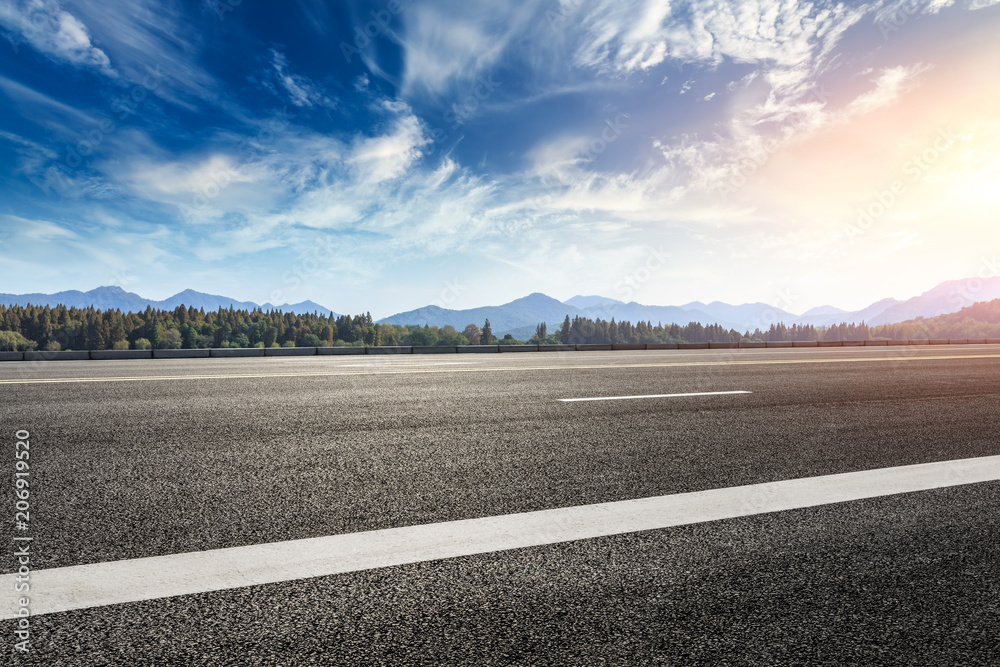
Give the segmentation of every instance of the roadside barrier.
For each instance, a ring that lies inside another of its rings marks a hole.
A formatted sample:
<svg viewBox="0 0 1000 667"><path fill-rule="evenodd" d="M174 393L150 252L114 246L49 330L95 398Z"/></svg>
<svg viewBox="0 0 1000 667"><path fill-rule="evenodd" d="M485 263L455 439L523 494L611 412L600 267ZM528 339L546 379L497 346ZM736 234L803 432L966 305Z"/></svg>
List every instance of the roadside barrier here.
<svg viewBox="0 0 1000 667"><path fill-rule="evenodd" d="M328 355L360 355L490 353L533 352L680 350L789 348L812 347L855 347L917 345L985 345L1000 344L1000 338L980 339L930 339L850 341L782 341L726 343L573 344L425 346L376 346L236 348L168 349L144 350L74 350L52 351L0 351L0 361L31 361L214 358L303 356Z"/></svg>

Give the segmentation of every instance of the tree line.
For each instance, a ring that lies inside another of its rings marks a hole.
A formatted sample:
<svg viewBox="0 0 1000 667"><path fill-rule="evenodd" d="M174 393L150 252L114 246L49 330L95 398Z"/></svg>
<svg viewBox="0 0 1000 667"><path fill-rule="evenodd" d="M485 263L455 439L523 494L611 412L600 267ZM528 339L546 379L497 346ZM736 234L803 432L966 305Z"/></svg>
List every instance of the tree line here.
<svg viewBox="0 0 1000 667"><path fill-rule="evenodd" d="M181 349L220 347L281 347L429 345L458 345L499 342L487 321L482 328L470 323L461 333L451 326L436 327L374 323L370 313L362 315L323 315L314 312L302 314L228 308L209 311L181 305L171 310L147 309L137 313L62 306L0 305L0 350L139 349Z"/></svg>
<svg viewBox="0 0 1000 667"><path fill-rule="evenodd" d="M460 332L454 326L402 325L374 323L370 314L348 316L223 308L213 311L182 306L169 310L147 308L140 313L61 306L0 306L0 350L120 349L304 346L417 346L519 343L567 344L851 340L1000 337L1000 300L970 305L956 313L895 324L875 326L843 323L827 327L774 323L767 329L741 332L715 324L705 325L693 321L686 325L592 319L566 316L560 328L550 333L546 324L541 322L527 342L508 334L500 340L493 333L488 319L482 327L470 323Z"/></svg>

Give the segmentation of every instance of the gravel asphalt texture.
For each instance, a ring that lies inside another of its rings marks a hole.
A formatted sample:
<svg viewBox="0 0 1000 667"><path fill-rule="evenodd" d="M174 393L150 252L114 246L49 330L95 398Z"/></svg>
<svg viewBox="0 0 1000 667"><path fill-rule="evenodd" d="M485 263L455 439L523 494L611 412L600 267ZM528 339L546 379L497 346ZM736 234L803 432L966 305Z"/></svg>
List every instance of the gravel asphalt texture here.
<svg viewBox="0 0 1000 667"><path fill-rule="evenodd" d="M226 547L609 501L908 464L1000 454L997 428L1000 358L994 345L911 349L757 350L265 359L0 363L0 379L234 375L268 376L42 384L0 384L12 460L14 430L32 433L32 530L35 569ZM1000 544L997 482L670 529L33 618L32 652L14 664L74 665L161 664L988 664L999 654ZM753 394L560 404L559 398L749 389ZM0 632L11 643L13 623L3 622ZM10 476L4 475L4 496L11 497Z"/></svg>

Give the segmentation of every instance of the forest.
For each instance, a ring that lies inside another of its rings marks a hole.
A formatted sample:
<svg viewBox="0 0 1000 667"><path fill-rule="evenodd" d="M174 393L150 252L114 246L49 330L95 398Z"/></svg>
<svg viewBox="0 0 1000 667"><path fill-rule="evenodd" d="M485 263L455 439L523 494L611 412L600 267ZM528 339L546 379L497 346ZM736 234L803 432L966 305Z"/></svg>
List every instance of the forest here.
<svg viewBox="0 0 1000 667"><path fill-rule="evenodd" d="M686 325L638 322L566 317L559 329L549 332L547 325L541 322L528 342L515 339L509 334L499 340L493 333L488 319L481 327L472 322L460 332L451 326L401 325L374 323L370 314L352 316L286 313L275 311L221 309L207 312L182 305L172 310L158 310L148 307L140 313L57 306L0 306L0 350L49 350L244 347L443 345L544 343L549 344L709 342L851 340L953 338L1000 338L1000 300L975 304L955 313L889 325L843 324L827 327L773 324L766 330L743 331L693 322Z"/></svg>

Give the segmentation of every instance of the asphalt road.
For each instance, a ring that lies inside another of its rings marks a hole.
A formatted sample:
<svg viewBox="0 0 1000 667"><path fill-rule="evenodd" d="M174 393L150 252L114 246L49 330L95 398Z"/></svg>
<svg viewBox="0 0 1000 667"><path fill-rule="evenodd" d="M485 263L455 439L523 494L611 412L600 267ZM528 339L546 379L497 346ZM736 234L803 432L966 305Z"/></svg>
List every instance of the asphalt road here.
<svg viewBox="0 0 1000 667"><path fill-rule="evenodd" d="M1000 346L573 353L0 363L0 395L12 469L15 430L31 431L33 568L42 569L580 505L911 464L999 454ZM995 664L1000 623L1000 483L992 482L779 513L240 589L32 617L31 653L14 655L14 664L65 665L142 664ZM564 403L557 399L736 390L750 394ZM6 648L13 644L13 621L0 623ZM11 475L4 474L4 497L12 498ZM7 557L0 571L14 572L17 563Z"/></svg>

